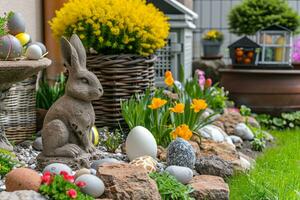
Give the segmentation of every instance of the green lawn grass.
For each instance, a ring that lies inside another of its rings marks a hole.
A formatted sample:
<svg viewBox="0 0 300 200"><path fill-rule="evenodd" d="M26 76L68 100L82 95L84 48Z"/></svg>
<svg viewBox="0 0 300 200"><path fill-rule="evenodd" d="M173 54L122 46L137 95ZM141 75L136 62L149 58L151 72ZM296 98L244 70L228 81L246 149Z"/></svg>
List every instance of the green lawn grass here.
<svg viewBox="0 0 300 200"><path fill-rule="evenodd" d="M276 140L276 145L267 149L262 155L257 158L255 168L247 174L240 174L235 176L229 180L230 194L230 200L300 200L300 130L292 130L290 131L277 131L272 133Z"/></svg>

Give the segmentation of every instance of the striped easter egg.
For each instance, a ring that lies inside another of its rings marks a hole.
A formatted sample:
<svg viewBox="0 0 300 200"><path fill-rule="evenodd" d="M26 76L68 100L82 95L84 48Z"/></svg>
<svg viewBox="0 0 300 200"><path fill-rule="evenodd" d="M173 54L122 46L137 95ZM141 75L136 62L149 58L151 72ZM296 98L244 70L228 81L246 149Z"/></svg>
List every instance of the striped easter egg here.
<svg viewBox="0 0 300 200"><path fill-rule="evenodd" d="M89 134L90 139L95 146L97 146L99 143L99 133L96 126L93 126L90 132L90 136Z"/></svg>

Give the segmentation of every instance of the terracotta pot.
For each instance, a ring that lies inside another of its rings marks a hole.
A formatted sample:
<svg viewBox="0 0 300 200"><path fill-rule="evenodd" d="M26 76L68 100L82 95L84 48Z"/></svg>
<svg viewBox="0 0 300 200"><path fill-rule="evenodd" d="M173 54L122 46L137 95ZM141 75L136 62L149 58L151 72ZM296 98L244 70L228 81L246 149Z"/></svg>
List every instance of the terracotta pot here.
<svg viewBox="0 0 300 200"><path fill-rule="evenodd" d="M255 113L266 113L274 115L278 115L283 112L295 111L300 109L300 70L254 70L224 69L220 69L221 78L219 84L229 91L230 99L234 101L238 106L243 105L249 106Z"/></svg>

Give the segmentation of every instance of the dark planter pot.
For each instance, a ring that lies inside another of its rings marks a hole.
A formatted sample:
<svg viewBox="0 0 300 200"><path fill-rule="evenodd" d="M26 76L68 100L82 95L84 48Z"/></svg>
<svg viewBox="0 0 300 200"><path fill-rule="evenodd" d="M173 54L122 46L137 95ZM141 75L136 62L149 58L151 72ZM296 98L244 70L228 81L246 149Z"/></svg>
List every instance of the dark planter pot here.
<svg viewBox="0 0 300 200"><path fill-rule="evenodd" d="M252 70L230 69L220 69L221 78L220 81L220 85L224 87L229 92L229 96L238 106L245 105L250 107L255 113L266 113L274 115L278 115L283 112L287 112L300 110L300 70Z"/></svg>
<svg viewBox="0 0 300 200"><path fill-rule="evenodd" d="M292 65L295 70L300 70L300 62L295 63L294 61L292 64Z"/></svg>
<svg viewBox="0 0 300 200"><path fill-rule="evenodd" d="M220 50L222 43L223 42L217 41L212 41L206 40L202 40L203 51L204 57L215 57L220 56Z"/></svg>

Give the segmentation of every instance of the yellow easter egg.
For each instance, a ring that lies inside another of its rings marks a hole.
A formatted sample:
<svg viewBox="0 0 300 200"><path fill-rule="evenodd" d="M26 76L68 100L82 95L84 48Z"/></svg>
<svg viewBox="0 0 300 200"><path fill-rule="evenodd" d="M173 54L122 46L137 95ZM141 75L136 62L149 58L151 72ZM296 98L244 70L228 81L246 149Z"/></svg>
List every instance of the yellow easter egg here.
<svg viewBox="0 0 300 200"><path fill-rule="evenodd" d="M23 46L30 42L30 35L26 33L20 33L15 36L20 42L22 46Z"/></svg>
<svg viewBox="0 0 300 200"><path fill-rule="evenodd" d="M99 133L96 126L93 126L90 132L90 133L89 137L93 144L96 146L99 144Z"/></svg>

